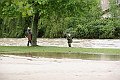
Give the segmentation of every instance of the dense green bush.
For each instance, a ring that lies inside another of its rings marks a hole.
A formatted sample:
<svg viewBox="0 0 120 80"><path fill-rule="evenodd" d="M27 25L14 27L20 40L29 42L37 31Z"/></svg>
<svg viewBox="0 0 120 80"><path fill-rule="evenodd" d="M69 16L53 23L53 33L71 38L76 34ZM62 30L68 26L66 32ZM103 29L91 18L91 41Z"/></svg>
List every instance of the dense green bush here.
<svg viewBox="0 0 120 80"><path fill-rule="evenodd" d="M79 26L75 29L75 37L78 38L87 38L88 33L88 29L85 27L81 25L77 25Z"/></svg>
<svg viewBox="0 0 120 80"><path fill-rule="evenodd" d="M110 38L114 38L114 33L113 35L114 29L115 28L107 25L102 27L101 27L99 31L100 31L100 32L99 38L103 38L102 39L104 38L106 39Z"/></svg>
<svg viewBox="0 0 120 80"><path fill-rule="evenodd" d="M118 19L113 19L115 20L111 19L101 19L99 20L92 21L89 23L86 24L88 25L79 25L75 30L75 35L76 33L75 37L78 38L83 38L98 39L107 39L116 38L120 38L120 27L118 21L119 23Z"/></svg>
<svg viewBox="0 0 120 80"><path fill-rule="evenodd" d="M25 36L25 32L27 28L28 27L32 27L30 26L31 24L31 17L16 18L10 18L6 17L6 19L5 17L3 21L0 25L0 35L1 33L0 37L3 38L9 38L7 37L14 38L20 38Z"/></svg>
<svg viewBox="0 0 120 80"><path fill-rule="evenodd" d="M56 20L52 21L52 20L50 21L46 19L39 22L38 35L38 37L51 38L58 38L65 37L65 34L70 33L72 34L74 38L91 39L103 39L110 38L108 39L116 38L120 38L120 20L118 19L110 18L112 19L99 19L85 23L81 23L81 20L73 18L67 18L65 19ZM0 28L0 37L16 37L14 38L24 37L25 33L25 32L27 28L31 23L29 22L31 22L29 18L23 18L21 23L20 21L19 23L19 19L12 19L8 20L6 19L4 23L2 22L1 21ZM19 24L22 23L22 26Z"/></svg>
<svg viewBox="0 0 120 80"><path fill-rule="evenodd" d="M111 14L111 18L103 19L101 17L103 14L102 10L100 9L99 5L100 0L55 0L31 0L33 1L29 0L20 1L12 0L12 3L11 1L3 0L0 4L0 12L1 10L0 17L0 38L5 37L19 38L24 37L27 27L32 27L32 29L34 36L33 38L36 40L36 37L51 38L64 38L67 33L71 33L74 37L75 38L87 38L91 39L106 38L120 38L120 19L119 17L120 13L120 9L116 4L115 0L111 0L110 2L110 6L109 13Z"/></svg>
<svg viewBox="0 0 120 80"><path fill-rule="evenodd" d="M114 29L114 32L113 33L115 37L113 38L120 38L120 26L116 26Z"/></svg>

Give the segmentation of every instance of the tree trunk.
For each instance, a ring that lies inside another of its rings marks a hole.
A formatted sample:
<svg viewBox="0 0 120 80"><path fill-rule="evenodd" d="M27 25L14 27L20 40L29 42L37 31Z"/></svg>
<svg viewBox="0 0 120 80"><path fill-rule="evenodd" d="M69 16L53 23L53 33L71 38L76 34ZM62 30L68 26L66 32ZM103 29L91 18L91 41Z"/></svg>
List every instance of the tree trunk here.
<svg viewBox="0 0 120 80"><path fill-rule="evenodd" d="M32 32L32 46L37 46L37 32L38 26L39 16L39 12L35 13L35 15L33 17Z"/></svg>

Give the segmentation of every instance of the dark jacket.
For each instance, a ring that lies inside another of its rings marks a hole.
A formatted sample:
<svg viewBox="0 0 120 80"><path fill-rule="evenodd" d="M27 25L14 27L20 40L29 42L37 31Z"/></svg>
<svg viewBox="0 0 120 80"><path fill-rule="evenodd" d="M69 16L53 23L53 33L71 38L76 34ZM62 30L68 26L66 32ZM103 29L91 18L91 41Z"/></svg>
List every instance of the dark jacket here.
<svg viewBox="0 0 120 80"><path fill-rule="evenodd" d="M67 37L68 43L72 43L72 39L73 39L71 35L67 35Z"/></svg>
<svg viewBox="0 0 120 80"><path fill-rule="evenodd" d="M29 31L26 32L26 36L28 39L28 41L31 41L32 39L32 33Z"/></svg>

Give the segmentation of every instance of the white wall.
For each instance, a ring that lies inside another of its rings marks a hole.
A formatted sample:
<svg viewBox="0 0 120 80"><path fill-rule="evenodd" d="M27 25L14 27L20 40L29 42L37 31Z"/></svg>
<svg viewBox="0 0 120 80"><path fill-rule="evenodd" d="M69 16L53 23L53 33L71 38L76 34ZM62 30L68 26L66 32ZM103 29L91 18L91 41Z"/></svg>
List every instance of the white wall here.
<svg viewBox="0 0 120 80"><path fill-rule="evenodd" d="M106 10L109 9L109 0L101 0L101 7L104 12Z"/></svg>

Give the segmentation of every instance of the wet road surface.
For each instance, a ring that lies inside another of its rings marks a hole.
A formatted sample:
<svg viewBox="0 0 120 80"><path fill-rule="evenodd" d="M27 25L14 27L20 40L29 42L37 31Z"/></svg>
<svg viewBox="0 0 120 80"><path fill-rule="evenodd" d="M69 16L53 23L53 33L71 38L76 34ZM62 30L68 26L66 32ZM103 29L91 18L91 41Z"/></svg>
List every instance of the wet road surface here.
<svg viewBox="0 0 120 80"><path fill-rule="evenodd" d="M47 58L35 57L37 58L25 57L10 55L2 55L0 58L0 80L120 80L120 61L113 61L95 60L91 60L73 59L69 59L65 58L61 59Z"/></svg>

